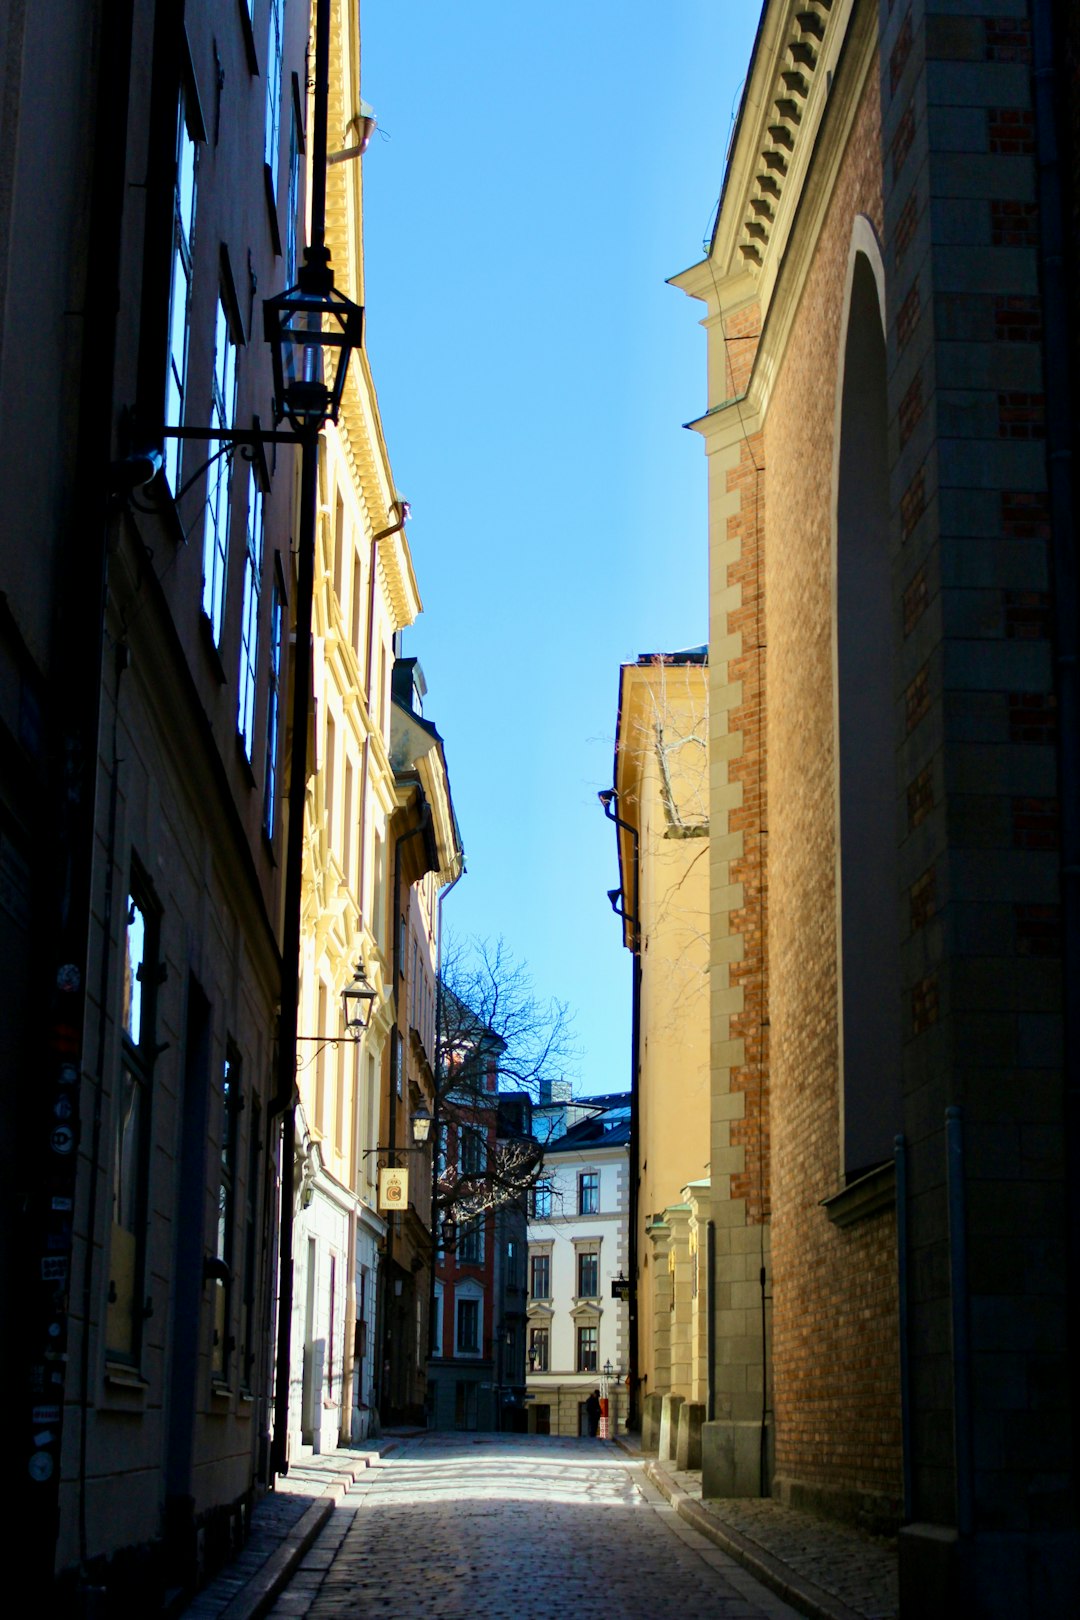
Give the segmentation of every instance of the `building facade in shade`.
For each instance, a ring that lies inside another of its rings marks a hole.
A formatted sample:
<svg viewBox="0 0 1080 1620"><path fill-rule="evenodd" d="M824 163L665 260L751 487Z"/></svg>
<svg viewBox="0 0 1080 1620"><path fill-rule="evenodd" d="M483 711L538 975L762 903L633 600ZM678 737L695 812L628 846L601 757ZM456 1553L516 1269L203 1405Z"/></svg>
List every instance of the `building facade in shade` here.
<svg viewBox="0 0 1080 1620"><path fill-rule="evenodd" d="M394 775L395 799L387 849L388 951L383 972L394 989L393 1017L383 1071L379 1164L408 1167L408 1198L404 1208L389 1215L380 1257L378 1304L381 1363L377 1387L382 1420L423 1423L426 1412L435 1234L432 1167L435 1142L431 1135L418 1146L413 1121L419 1116L429 1128L436 1116L437 1012L436 990L439 956L440 895L464 873L464 855L451 797L443 739L422 711L427 685L415 658L398 658L393 666L389 758Z"/></svg>
<svg viewBox="0 0 1080 1620"><path fill-rule="evenodd" d="M525 1426L525 1395L527 1192L503 1193L492 1184L489 1197L482 1189L474 1201L482 1206L478 1213L463 1219L458 1208L443 1213L435 1279L428 1382L429 1422L438 1430L522 1430ZM444 1088L439 1107L437 1177L445 1187L449 1165L463 1178L482 1178L496 1166L508 1143L531 1142L531 1099L525 1091L499 1092L498 1040L486 1041L487 1059L472 1075L466 1088Z"/></svg>
<svg viewBox="0 0 1080 1620"><path fill-rule="evenodd" d="M4 942L13 969L4 982L5 1098L20 1151L5 1163L5 1289L24 1300L16 1401L16 1538L37 1590L51 1578L105 1587L119 1611L134 1590L145 1612L228 1554L267 1471L277 1195L274 1036L280 998L281 736L289 674L285 605L293 584L297 457L286 445L267 458L220 454L232 427L272 421L270 356L262 337L261 297L286 285L283 249L303 211L303 176L289 152L305 110L307 10L262 0L252 5L6 7L0 34L10 166L0 209L0 461L26 495L5 521L2 541Z"/></svg>
<svg viewBox="0 0 1080 1620"><path fill-rule="evenodd" d="M527 1378L530 1432L570 1435L588 1434L586 1402L602 1382L609 1383L610 1417L616 1428L624 1427L627 1415L626 1376L629 1363L628 1304L612 1291L615 1280L628 1278L630 1097L627 1093L554 1103L554 1110L584 1114L560 1134L545 1140L543 1173L531 1194L528 1230ZM541 1104L533 1127L542 1138L544 1109Z"/></svg>
<svg viewBox="0 0 1080 1620"><path fill-rule="evenodd" d="M693 1201L710 1172L709 959L709 761L707 648L643 656L621 669L612 796L604 795L606 813L616 822L624 941L636 958L632 994L634 1086L630 1145L630 1407L635 1422L648 1393L676 1393L691 1401L707 1400L705 1293L693 1287L691 1266L697 1264L698 1223Z"/></svg>
<svg viewBox="0 0 1080 1620"><path fill-rule="evenodd" d="M370 366L363 351L351 363L338 423L324 428L313 614L314 742L307 796L298 1042L298 1121L293 1188L296 1201L289 1441L323 1450L370 1434L380 1403L380 1369L376 1343L380 1255L388 1231L376 1196L385 1076L390 1062L396 998L388 874L393 862L391 827L398 808L398 789L391 758L393 669L398 638L422 610L404 527L405 510L394 485ZM355 303L363 304L363 177L359 154L327 169L327 236L338 285ZM361 107L356 6L332 7L330 128L355 129ZM345 1033L340 995L359 973L374 993L362 1035Z"/></svg>
<svg viewBox="0 0 1080 1620"><path fill-rule="evenodd" d="M708 255L674 282L706 307L708 407L693 424L709 457L710 560L712 1185L697 1197L697 1215L715 1226L716 1426L706 1425L705 1484L720 1493L772 1495L900 1530L903 1613L1029 1616L1068 1609L1077 1579L1075 1340L1076 1122L1076 997L1061 992L1077 967L1077 772L1075 511L1076 309L1060 250L1075 251L1076 129L1065 88L1076 61L1076 9L1036 0L1007 7L770 0L763 10Z"/></svg>

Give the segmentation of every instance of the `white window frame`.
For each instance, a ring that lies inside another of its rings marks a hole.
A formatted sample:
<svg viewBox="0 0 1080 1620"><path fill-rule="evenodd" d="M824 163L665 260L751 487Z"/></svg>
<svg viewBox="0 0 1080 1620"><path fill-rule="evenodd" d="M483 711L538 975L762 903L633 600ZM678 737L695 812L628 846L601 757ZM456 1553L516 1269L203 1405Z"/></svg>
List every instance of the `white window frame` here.
<svg viewBox="0 0 1080 1620"><path fill-rule="evenodd" d="M202 609L209 623L215 647L220 647L224 623L231 497L232 448L218 455L209 470L204 527ZM222 441L235 423L237 386L236 351L224 302L219 296L215 329L215 345L210 417L211 428L219 430L221 437L209 440L211 453L222 451Z"/></svg>
<svg viewBox="0 0 1080 1620"><path fill-rule="evenodd" d="M173 240L165 400L165 423L170 426L183 426L186 407L189 315L193 277L193 255L198 173L198 146L188 127L185 94L181 92L178 105L176 148L176 174L173 203ZM174 496L179 493L182 456L182 439L170 438L165 441L163 457L164 470Z"/></svg>
<svg viewBox="0 0 1080 1620"><path fill-rule="evenodd" d="M265 511L262 492L253 465L249 470L246 540L238 692L237 726L247 760L251 763L253 756L255 707Z"/></svg>

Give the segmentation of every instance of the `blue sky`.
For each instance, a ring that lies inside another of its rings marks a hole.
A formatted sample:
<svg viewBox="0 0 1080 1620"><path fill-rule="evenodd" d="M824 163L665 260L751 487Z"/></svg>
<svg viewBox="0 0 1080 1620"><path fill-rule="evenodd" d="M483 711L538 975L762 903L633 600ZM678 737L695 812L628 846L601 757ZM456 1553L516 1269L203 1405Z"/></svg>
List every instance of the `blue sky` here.
<svg viewBox="0 0 1080 1620"><path fill-rule="evenodd" d="M630 963L605 894L617 881L614 833L595 797L611 781L619 665L643 652L682 648L707 640L706 469L701 440L681 427L705 406L705 342L696 306L664 280L700 258L721 184L724 157L759 10L755 0L553 0L541 7L499 0L362 0L362 82L381 126L364 161L367 341L397 486L414 510L408 533L426 611L405 639L405 652L420 657L429 688L425 711L443 734L469 873L446 903L446 922L456 934L500 937L531 970L538 995L571 1003L581 1055L574 1079L583 1091L623 1090L629 1082Z"/></svg>

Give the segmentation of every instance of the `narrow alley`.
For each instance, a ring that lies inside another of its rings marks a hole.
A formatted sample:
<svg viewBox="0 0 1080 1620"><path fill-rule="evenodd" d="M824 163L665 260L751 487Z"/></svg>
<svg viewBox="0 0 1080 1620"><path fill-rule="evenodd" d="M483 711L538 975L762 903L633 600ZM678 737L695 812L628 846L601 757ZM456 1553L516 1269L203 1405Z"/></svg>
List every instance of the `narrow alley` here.
<svg viewBox="0 0 1080 1620"><path fill-rule="evenodd" d="M704 1537L681 1521L633 1460L586 1440L503 1435L466 1437L434 1434L414 1440L362 1475L346 1494L269 1614L274 1620L381 1615L447 1620L463 1617L521 1620L561 1612L586 1620L593 1616L682 1616L696 1610L724 1620L797 1620L800 1616Z"/></svg>

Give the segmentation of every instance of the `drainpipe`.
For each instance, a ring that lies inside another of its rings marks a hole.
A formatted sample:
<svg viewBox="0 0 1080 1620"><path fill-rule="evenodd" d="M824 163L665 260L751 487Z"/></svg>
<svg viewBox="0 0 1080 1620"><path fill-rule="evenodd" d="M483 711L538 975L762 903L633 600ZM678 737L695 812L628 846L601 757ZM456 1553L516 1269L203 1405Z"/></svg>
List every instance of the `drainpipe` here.
<svg viewBox="0 0 1080 1620"><path fill-rule="evenodd" d="M628 1304L628 1430L640 1429L640 1413L638 1409L638 1214L640 1167L640 1106L639 1093L641 994L642 977L639 902L639 829L619 816L612 806L618 802L617 788L600 791L598 796L605 814L618 828L628 833L632 841L634 894L632 907L627 908L625 894L621 911L617 907L619 891L610 892L612 907L628 926L633 957L632 986L631 1083L629 1162L628 1261L630 1288Z"/></svg>
<svg viewBox="0 0 1080 1620"><path fill-rule="evenodd" d="M1055 620L1055 679L1058 713L1058 747L1063 945L1064 1025L1064 1117L1066 1217L1066 1300L1072 1388L1071 1415L1074 1459L1080 1456L1080 1392L1076 1383L1080 1350L1080 997L1066 989L1076 985L1080 964L1080 695L1077 684L1080 649L1075 517L1075 404L1070 384L1071 328L1074 311L1070 299L1074 278L1067 263L1066 213L1058 134L1067 127L1067 84L1057 79L1053 0L1031 0L1040 280L1043 305L1043 355L1053 597Z"/></svg>

